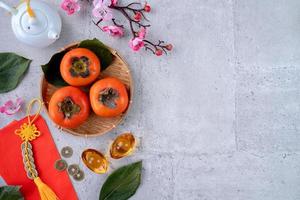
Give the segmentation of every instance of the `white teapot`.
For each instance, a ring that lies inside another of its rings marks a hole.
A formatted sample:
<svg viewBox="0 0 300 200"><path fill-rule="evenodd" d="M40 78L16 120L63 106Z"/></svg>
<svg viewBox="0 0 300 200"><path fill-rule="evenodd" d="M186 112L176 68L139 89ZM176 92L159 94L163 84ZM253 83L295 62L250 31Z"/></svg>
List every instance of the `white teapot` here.
<svg viewBox="0 0 300 200"><path fill-rule="evenodd" d="M18 40L31 46L38 47L44 47L48 46L54 42L58 39L61 31L62 22L60 17L57 11L45 2L41 0L30 0L30 2L25 1L16 8L11 7L6 4L0 0L0 6L8 11L12 14L12 28L14 33Z"/></svg>

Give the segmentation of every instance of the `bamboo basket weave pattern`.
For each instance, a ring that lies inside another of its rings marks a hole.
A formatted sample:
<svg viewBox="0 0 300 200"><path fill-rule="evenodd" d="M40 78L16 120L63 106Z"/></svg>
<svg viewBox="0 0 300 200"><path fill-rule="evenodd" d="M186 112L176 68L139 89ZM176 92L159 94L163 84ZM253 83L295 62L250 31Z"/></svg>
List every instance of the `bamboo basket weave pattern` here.
<svg viewBox="0 0 300 200"><path fill-rule="evenodd" d="M82 136L95 136L102 135L106 133L114 128L122 121L130 107L132 102L133 90L133 82L131 74L129 68L127 64L119 55L116 51L109 48L114 57L112 62L110 66L100 73L99 79L106 77L115 77L122 81L125 85L127 89L129 98L129 104L127 109L124 113L119 116L110 118L105 118L97 116L92 110L90 115L86 122L76 128L72 129L61 128L65 131L75 135ZM43 75L41 83L41 95L44 102L44 105L46 109L48 115L48 104L53 94L58 88L48 83ZM63 49L69 49L76 48L77 44L73 44Z"/></svg>

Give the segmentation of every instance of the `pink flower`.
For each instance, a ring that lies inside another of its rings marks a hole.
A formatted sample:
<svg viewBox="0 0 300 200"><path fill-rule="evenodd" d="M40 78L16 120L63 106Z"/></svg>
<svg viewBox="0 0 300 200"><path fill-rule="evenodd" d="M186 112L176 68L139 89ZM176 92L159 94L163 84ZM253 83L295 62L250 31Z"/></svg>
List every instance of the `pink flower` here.
<svg viewBox="0 0 300 200"><path fill-rule="evenodd" d="M161 56L163 53L164 52L160 49L157 49L155 52L155 53L157 56Z"/></svg>
<svg viewBox="0 0 300 200"><path fill-rule="evenodd" d="M105 32L106 32L110 35L114 37L122 37L124 33L123 28L121 27L110 25L112 26L105 26L101 29Z"/></svg>
<svg viewBox="0 0 300 200"><path fill-rule="evenodd" d="M116 6L118 2L118 0L111 0L111 4L112 6Z"/></svg>
<svg viewBox="0 0 300 200"><path fill-rule="evenodd" d="M142 27L139 32L138 35L138 37L133 38L129 41L129 45L130 47L133 51L137 51L144 46L144 41L143 41L145 37L146 31L147 30L143 27Z"/></svg>
<svg viewBox="0 0 300 200"><path fill-rule="evenodd" d="M151 7L147 2L144 7L144 11L146 12L150 12L151 11Z"/></svg>
<svg viewBox="0 0 300 200"><path fill-rule="evenodd" d="M13 100L9 100L2 106L0 106L0 113L4 113L8 115L12 115L18 112L20 109L22 105L23 101L21 98L17 98L15 102L11 101Z"/></svg>
<svg viewBox="0 0 300 200"><path fill-rule="evenodd" d="M168 44L164 47L169 51L171 51L173 49L173 45L172 44Z"/></svg>
<svg viewBox="0 0 300 200"><path fill-rule="evenodd" d="M146 34L146 29L143 27L142 27L139 32L138 34L139 38L144 39Z"/></svg>
<svg viewBox="0 0 300 200"><path fill-rule="evenodd" d="M144 46L144 42L143 39L141 39L138 37L131 39L129 43L130 48L134 51L139 51L141 47L142 48Z"/></svg>
<svg viewBox="0 0 300 200"><path fill-rule="evenodd" d="M94 0L93 3L94 7L92 11L93 16L95 17L99 20L107 21L112 19L113 17L112 10L108 7L114 2L111 0Z"/></svg>
<svg viewBox="0 0 300 200"><path fill-rule="evenodd" d="M137 12L134 17L134 18L136 21L140 21L142 16L140 12Z"/></svg>
<svg viewBox="0 0 300 200"><path fill-rule="evenodd" d="M78 0L63 0L61 4L61 8L66 11L68 15L71 15L80 10L80 6L78 2L76 1Z"/></svg>

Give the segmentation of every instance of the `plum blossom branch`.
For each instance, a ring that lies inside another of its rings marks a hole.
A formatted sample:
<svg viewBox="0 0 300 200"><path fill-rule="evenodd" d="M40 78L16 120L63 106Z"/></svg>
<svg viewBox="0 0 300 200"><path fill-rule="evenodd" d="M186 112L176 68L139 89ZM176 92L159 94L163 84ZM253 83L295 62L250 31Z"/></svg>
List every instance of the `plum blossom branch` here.
<svg viewBox="0 0 300 200"><path fill-rule="evenodd" d="M149 22L145 14L151 12L151 7L147 2L143 5L138 2L133 2L126 5L119 5L118 0L93 0L93 7L92 13L95 19L93 22L98 28L104 32L106 32L110 35L116 37L120 37L124 35L124 25L117 22L113 15L113 10L120 12L123 16L127 19L132 36L129 42L130 48L134 51L139 51L143 47L147 51L151 52L156 55L160 57L163 53L167 54L167 52L172 50L173 48L172 44L168 44L161 40L155 43L145 38L147 30L151 25L148 23L144 23L144 21ZM61 7L70 15L80 10L80 6L77 0L63 0ZM113 25L101 26L101 23L107 21L111 21ZM84 0L90 2L92 0Z"/></svg>
<svg viewBox="0 0 300 200"><path fill-rule="evenodd" d="M152 26L149 24L142 24L140 21L141 19L139 15L135 15L133 20L129 14L128 14L124 8L115 6L116 7L112 7L112 8L117 10L121 12L125 17L129 21L131 30L134 36L135 34L136 36L137 31L135 31L133 27L133 23L134 23L140 27L144 27L144 28Z"/></svg>
<svg viewBox="0 0 300 200"><path fill-rule="evenodd" d="M151 48L152 52L152 53L157 54L155 55L159 56L163 54L163 51L166 55L167 53L167 51L171 51L173 49L173 45L171 44L165 44L165 42L160 40L159 40L157 44L155 44L149 41L144 39L145 45L146 50L150 50ZM155 50L155 51L153 50L154 48Z"/></svg>
<svg viewBox="0 0 300 200"><path fill-rule="evenodd" d="M117 23L115 18L113 18L112 21L114 25L119 27L123 28L125 27L121 24L119 24Z"/></svg>

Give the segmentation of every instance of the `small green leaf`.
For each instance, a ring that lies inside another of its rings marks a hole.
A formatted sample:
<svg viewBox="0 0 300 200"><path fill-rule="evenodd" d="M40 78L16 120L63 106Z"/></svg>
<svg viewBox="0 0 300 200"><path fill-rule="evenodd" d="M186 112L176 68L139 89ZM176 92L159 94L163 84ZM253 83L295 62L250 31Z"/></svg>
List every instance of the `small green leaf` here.
<svg viewBox="0 0 300 200"><path fill-rule="evenodd" d="M81 42L80 41L79 47L84 48L86 48L92 51L96 54L99 59L101 63L101 68L102 72L104 70L111 64L113 57L111 53L105 45L97 39L95 38L92 40L85 40Z"/></svg>
<svg viewBox="0 0 300 200"><path fill-rule="evenodd" d="M45 76L46 80L51 84L55 86L64 86L68 85L63 79L60 73L60 64L63 57L67 52L69 50L64 50L64 51L57 53L53 55L48 63L41 66ZM92 40L84 40L79 43L78 47L85 48L86 48L92 51L96 54L99 59L101 63L101 72L105 69L111 64L113 57L111 53L105 45L97 39L95 38Z"/></svg>
<svg viewBox="0 0 300 200"><path fill-rule="evenodd" d="M53 55L50 60L47 64L41 66L45 76L46 80L51 84L57 86L64 86L68 85L63 79L60 73L60 64L63 57L66 54L67 50L63 50L65 51L62 51Z"/></svg>
<svg viewBox="0 0 300 200"><path fill-rule="evenodd" d="M140 162L133 163L122 167L113 172L107 179L103 185L101 189L99 200L126 200L130 198L130 197L134 195L140 184L141 178L142 165L142 161L138 161Z"/></svg>
<svg viewBox="0 0 300 200"><path fill-rule="evenodd" d="M6 53L0 53L0 93L2 93L10 91L16 88L17 86L24 76L30 64L31 60L28 59L18 55L14 53L4 52Z"/></svg>
<svg viewBox="0 0 300 200"><path fill-rule="evenodd" d="M20 186L3 186L1 187L0 188L0 200L24 200L24 199L20 191Z"/></svg>

